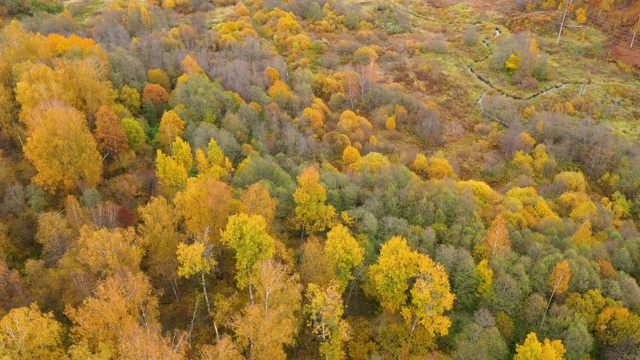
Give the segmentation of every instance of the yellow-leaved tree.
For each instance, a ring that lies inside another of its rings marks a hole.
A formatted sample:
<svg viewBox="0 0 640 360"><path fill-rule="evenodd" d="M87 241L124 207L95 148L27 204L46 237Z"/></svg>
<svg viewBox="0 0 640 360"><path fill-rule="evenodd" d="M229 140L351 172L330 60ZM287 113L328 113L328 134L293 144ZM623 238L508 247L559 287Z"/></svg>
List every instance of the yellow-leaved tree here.
<svg viewBox="0 0 640 360"><path fill-rule="evenodd" d="M167 202L166 198L161 196L152 198L146 205L138 208L138 212L142 221L138 227L138 232L142 239L142 246L145 251L145 255L143 259L145 268L148 269L149 276L153 279L161 279L168 280L171 285L175 296L178 297L177 289L178 285L177 281L178 277L177 271L179 264L177 258L177 248L183 235L178 232L178 228L179 214L173 205Z"/></svg>
<svg viewBox="0 0 640 360"><path fill-rule="evenodd" d="M132 273L126 272L109 277L98 285L93 296L84 299L77 308L67 307L65 313L74 324L71 330L71 336L75 343L69 351L73 359L92 358L119 358L118 345L123 339L123 332L128 327L142 323L146 323L150 326L157 324L158 308L158 301L153 295L153 289L142 272Z"/></svg>
<svg viewBox="0 0 640 360"><path fill-rule="evenodd" d="M251 185L241 193L241 208L242 212L252 215L261 215L265 220L267 227L270 226L274 218L277 205L277 201L270 196L268 189L258 182Z"/></svg>
<svg viewBox="0 0 640 360"><path fill-rule="evenodd" d="M527 337L523 345L516 345L516 355L514 356L514 360L563 360L564 358L565 349L560 339L551 341L546 338L542 344L538 339L536 333L532 332Z"/></svg>
<svg viewBox="0 0 640 360"><path fill-rule="evenodd" d="M313 283L309 284L306 295L309 302L304 308L305 313L309 316L308 326L310 326L314 335L316 335L321 343L320 348L320 353L326 359L336 360L345 358L345 353L343 347L344 343L349 339L350 328L347 322L342 318L344 309L341 292L335 282L323 290L317 285Z"/></svg>
<svg viewBox="0 0 640 360"><path fill-rule="evenodd" d="M199 237L208 240L208 238L219 239L220 231L226 226L227 220L231 210L232 190L228 184L217 179L211 176L202 175L197 177L188 179L186 186L184 190L176 194L174 202L179 213L184 219L187 232L191 238L195 238Z"/></svg>
<svg viewBox="0 0 640 360"><path fill-rule="evenodd" d="M171 146L171 155L167 155L160 149L157 150L156 165L156 172L161 186L165 192L172 195L181 190L185 187L190 172L193 166L193 157L190 145L179 137L176 137Z"/></svg>
<svg viewBox="0 0 640 360"><path fill-rule="evenodd" d="M502 215L498 215L491 224L485 236L481 245L479 245L479 252L486 258L493 258L494 256L502 254L510 248L510 241L509 234L504 217Z"/></svg>
<svg viewBox="0 0 640 360"><path fill-rule="evenodd" d="M419 253L410 249L405 239L401 237L392 237L388 242L382 245L378 261L370 267L365 285L365 292L379 300L383 308L393 313L399 311L413 332L418 325L422 325L432 339L437 335L447 335L451 322L444 312L453 308L454 295L450 291L449 279L444 266L433 261L428 255Z"/></svg>
<svg viewBox="0 0 640 360"><path fill-rule="evenodd" d="M319 182L320 176L315 167L309 166L297 177L298 187L293 196L296 203L294 225L301 230L301 239L305 232L311 234L322 231L334 221L336 216L336 212L333 206L324 204L327 198L325 187Z"/></svg>
<svg viewBox="0 0 640 360"><path fill-rule="evenodd" d="M89 131L85 117L80 112L73 108L65 106L57 106L49 109L32 121L32 131L23 149L26 157L32 162L38 172L33 178L33 182L51 193L58 191L68 192L79 186L93 188L100 182L102 175L102 159L97 149L96 141Z"/></svg>
<svg viewBox="0 0 640 360"><path fill-rule="evenodd" d="M347 146L343 151L342 159L346 166L347 165L351 165L357 162L361 157L359 150L352 146Z"/></svg>
<svg viewBox="0 0 640 360"><path fill-rule="evenodd" d="M130 111L133 116L138 115L141 105L141 96L140 92L136 89L132 88L125 84L122 88L120 94L118 98L121 103Z"/></svg>
<svg viewBox="0 0 640 360"><path fill-rule="evenodd" d="M597 338L605 344L611 346L618 344L624 341L630 341L636 344L640 343L640 316L619 305L611 305L604 308L597 318L595 328Z"/></svg>
<svg viewBox="0 0 640 360"><path fill-rule="evenodd" d="M385 126L387 130L391 131L396 129L396 119L395 115L388 118L385 123Z"/></svg>
<svg viewBox="0 0 640 360"><path fill-rule="evenodd" d="M0 132L8 135L10 132L12 120L13 120L15 111L15 102L11 93L11 88L7 86L0 85Z"/></svg>
<svg viewBox="0 0 640 360"><path fill-rule="evenodd" d="M159 128L159 132L156 137L159 143L166 148L170 148L169 149L171 153L173 150L172 143L176 137L182 137L184 133L186 122L180 118L180 117L176 112L172 111L168 111L163 114L160 124Z"/></svg>
<svg viewBox="0 0 640 360"><path fill-rule="evenodd" d="M164 70L160 69L151 69L147 71L147 76L150 82L148 83L157 84L165 88L169 93L171 90L171 85L170 80L168 76Z"/></svg>
<svg viewBox="0 0 640 360"><path fill-rule="evenodd" d="M512 74L516 72L522 63L522 58L515 54L511 54L505 63L505 68Z"/></svg>
<svg viewBox="0 0 640 360"><path fill-rule="evenodd" d="M196 159L198 171L201 174L208 174L220 179L226 179L233 169L231 162L228 157L226 157L222 149L212 137L205 151L201 149L196 149Z"/></svg>
<svg viewBox="0 0 640 360"><path fill-rule="evenodd" d="M32 304L28 307L14 308L0 320L0 358L4 359L27 360L34 360L57 359L64 358L64 352L62 342L62 325L56 321L52 313L42 313L36 304Z"/></svg>
<svg viewBox="0 0 640 360"><path fill-rule="evenodd" d="M417 154L415 158L410 167L415 172L420 175L424 177L428 177L428 170L429 166L428 161L425 155L421 154Z"/></svg>
<svg viewBox="0 0 640 360"><path fill-rule="evenodd" d="M409 281L416 273L417 254L411 250L407 244L406 240L401 237L392 237L389 241L382 245L378 261L369 268L365 285L365 291L369 294L375 296L384 308L393 313L397 312L407 302L407 295L409 288Z"/></svg>
<svg viewBox="0 0 640 360"><path fill-rule="evenodd" d="M78 262L84 265L89 269L91 273L103 278L114 274L139 271L143 252L139 245L140 240L133 230L133 228L124 229L118 228L111 230L104 228L96 230L89 226L84 226L80 232L80 236L75 249Z"/></svg>
<svg viewBox="0 0 640 360"><path fill-rule="evenodd" d="M205 275L209 274L218 263L215 259L214 244L219 240L220 232L225 226L230 213L231 187L227 184L211 176L201 175L195 178L189 178L185 189L175 195L174 201L178 213L184 220L186 231L190 239L190 243L179 243L177 249L177 256L179 264L178 276L188 278L199 273L207 307L210 314L211 308L206 285Z"/></svg>
<svg viewBox="0 0 640 360"><path fill-rule="evenodd" d="M577 230L571 238L572 241L577 245L585 244L590 245L596 240L593 236L591 228L591 223L588 218Z"/></svg>
<svg viewBox="0 0 640 360"><path fill-rule="evenodd" d="M177 258L179 263L178 276L187 278L200 273L202 286L208 313L211 313L211 307L206 286L205 275L210 273L214 269L218 262L214 258L211 244L206 243L203 239L198 239L191 244L179 243L177 249Z"/></svg>
<svg viewBox="0 0 640 360"><path fill-rule="evenodd" d="M57 212L44 212L39 215L38 220L38 228L35 238L38 243L42 244L42 248L43 258L47 261L53 263L57 262L72 245L76 243L77 237L73 232L69 223L64 216Z"/></svg>
<svg viewBox="0 0 640 360"><path fill-rule="evenodd" d="M284 345L293 345L298 332L302 297L299 276L288 267L277 262L273 259L259 261L256 266L252 281L256 289L256 298L254 304L249 303L236 318L232 324L240 346L248 348L249 358L256 359L262 359L283 360L287 358L283 348Z"/></svg>
<svg viewBox="0 0 640 360"><path fill-rule="evenodd" d="M56 107L73 107L83 114L96 114L99 108L110 103L113 95L111 85L107 78L108 66L92 56L80 61L57 61L54 69L44 64L37 64L26 68L22 73L15 89L16 93L16 98L21 105L20 119L26 124L29 131L33 131L40 115L48 110L52 104L57 104Z"/></svg>
<svg viewBox="0 0 640 360"><path fill-rule="evenodd" d="M447 177L455 177L456 174L453 168L448 161L448 160L441 156L437 155L429 158L429 165L427 171L429 178L438 180Z"/></svg>
<svg viewBox="0 0 640 360"><path fill-rule="evenodd" d="M254 304L253 289L250 279L251 280L254 267L259 261L271 258L275 252L275 240L268 234L265 219L260 215L248 215L243 213L229 217L226 229L222 234L221 242L235 250L236 256L236 284L239 289L243 289L248 286L251 303Z"/></svg>
<svg viewBox="0 0 640 360"><path fill-rule="evenodd" d="M482 298L487 296L491 291L493 280L493 271L488 265L487 259L482 259L476 267L476 277L478 285L477 288L476 295Z"/></svg>
<svg viewBox="0 0 640 360"><path fill-rule="evenodd" d="M340 292L344 291L350 281L354 279L352 271L363 262L365 250L358 243L354 237L350 234L348 229L341 225L336 225L327 235L327 239L324 250L324 254L332 265Z"/></svg>
<svg viewBox="0 0 640 360"><path fill-rule="evenodd" d="M444 336L448 334L448 330L452 323L448 316L444 316L444 312L452 309L455 295L450 292L450 285L447 273L443 265L433 261L427 254L418 254L417 271L415 281L411 290L411 299L409 303L401 309L401 313L406 322L411 326L413 332L418 324L424 326L428 333L432 338L438 335Z"/></svg>

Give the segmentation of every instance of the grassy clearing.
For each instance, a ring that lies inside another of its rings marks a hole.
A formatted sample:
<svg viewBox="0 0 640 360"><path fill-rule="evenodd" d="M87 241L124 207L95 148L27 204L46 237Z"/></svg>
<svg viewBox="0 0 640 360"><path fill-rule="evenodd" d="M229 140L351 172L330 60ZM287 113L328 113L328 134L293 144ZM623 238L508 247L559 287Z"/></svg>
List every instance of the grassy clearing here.
<svg viewBox="0 0 640 360"><path fill-rule="evenodd" d="M585 84L583 96L586 103L585 109L577 110L577 116L591 117L599 121L609 122L618 132L634 139L640 138L640 131L637 120L640 116L640 81L634 76L629 77L631 70L614 62L606 61L608 55L605 46L608 37L596 29L588 28L569 28L563 35L560 45L556 45L556 34L536 35L541 51L548 54L549 80L539 83L539 90L524 90L512 85L508 74L491 70L490 58L475 64L474 68L479 75L486 79L499 91L515 97L527 98L542 90L565 84L572 84L563 89L556 90L530 100L529 103L539 111L553 111L558 105L569 102L580 103L579 95L581 88L580 84Z"/></svg>
<svg viewBox="0 0 640 360"><path fill-rule="evenodd" d="M72 15L75 20L79 22L83 22L92 15L107 7L116 2L113 0L69 0L62 3L69 11Z"/></svg>
<svg viewBox="0 0 640 360"><path fill-rule="evenodd" d="M221 23L223 23L228 16L234 13L235 5L229 5L231 6L219 7L207 13L207 19L206 23L207 27L212 28Z"/></svg>

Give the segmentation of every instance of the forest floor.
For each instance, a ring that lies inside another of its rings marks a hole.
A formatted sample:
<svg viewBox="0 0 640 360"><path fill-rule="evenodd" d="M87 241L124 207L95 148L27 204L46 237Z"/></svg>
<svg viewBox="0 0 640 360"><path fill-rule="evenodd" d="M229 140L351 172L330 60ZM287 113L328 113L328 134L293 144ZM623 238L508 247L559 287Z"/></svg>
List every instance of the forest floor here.
<svg viewBox="0 0 640 360"><path fill-rule="evenodd" d="M640 46L631 49L627 43L620 42L616 42L616 43L607 47L608 50L611 57L616 60L636 68L636 70L640 71Z"/></svg>

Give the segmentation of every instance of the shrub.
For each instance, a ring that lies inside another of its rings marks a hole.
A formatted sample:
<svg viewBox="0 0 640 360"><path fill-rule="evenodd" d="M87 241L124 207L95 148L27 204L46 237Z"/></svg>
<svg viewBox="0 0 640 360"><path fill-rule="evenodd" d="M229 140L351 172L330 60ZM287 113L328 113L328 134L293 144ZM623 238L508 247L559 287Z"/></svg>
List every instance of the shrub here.
<svg viewBox="0 0 640 360"><path fill-rule="evenodd" d="M474 25L470 25L465 27L463 33L463 37L465 45L470 46L472 46L476 44L478 40L478 34L477 27Z"/></svg>

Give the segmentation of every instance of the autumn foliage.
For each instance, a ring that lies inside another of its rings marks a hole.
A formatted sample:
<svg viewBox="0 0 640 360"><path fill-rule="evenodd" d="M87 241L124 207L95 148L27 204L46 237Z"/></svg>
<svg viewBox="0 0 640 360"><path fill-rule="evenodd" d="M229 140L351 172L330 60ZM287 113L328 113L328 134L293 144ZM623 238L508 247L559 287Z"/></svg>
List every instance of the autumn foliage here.
<svg viewBox="0 0 640 360"><path fill-rule="evenodd" d="M451 294L448 276L443 266L433 261L429 256L412 251L407 245L406 240L400 237L394 237L382 246L378 262L369 268L368 281L365 290L376 297L384 308L392 313L399 311L413 332L419 324L425 327L430 337L438 335L447 335L452 321L443 313L452 308L455 295ZM409 282L415 278L416 282Z"/></svg>
<svg viewBox="0 0 640 360"><path fill-rule="evenodd" d="M320 178L317 170L313 167L307 167L297 178L299 186L293 196L296 204L295 212L296 216L295 220L296 225L302 232L313 233L323 230L332 223L335 217L335 210L332 206L324 204L327 197L325 187L319 183Z"/></svg>
<svg viewBox="0 0 640 360"><path fill-rule="evenodd" d="M156 105L161 105L159 104L166 103L169 99L169 94L165 88L160 85L156 84L150 84L145 86L142 92L141 100L143 104L147 103L149 101Z"/></svg>
<svg viewBox="0 0 640 360"><path fill-rule="evenodd" d="M85 117L78 111L69 107L55 107L46 111L39 118L33 120L33 130L24 148L25 155L34 165L38 172L33 181L52 193L58 191L68 192L82 184L90 188L94 187L100 182L102 175L102 163L95 139L88 130Z"/></svg>
<svg viewBox="0 0 640 360"><path fill-rule="evenodd" d="M120 124L120 120L111 108L104 106L98 110L96 117L96 129L94 135L96 139L100 152L107 156L113 154L117 154L128 149L129 147L127 140L126 134Z"/></svg>
<svg viewBox="0 0 640 360"><path fill-rule="evenodd" d="M640 80L636 73L640 2L628 0L516 0L511 3L483 1L129 0L115 1L0 0L0 359L167 359L171 360L314 359L636 359L640 348L640 135L634 125L640 111Z"/></svg>

